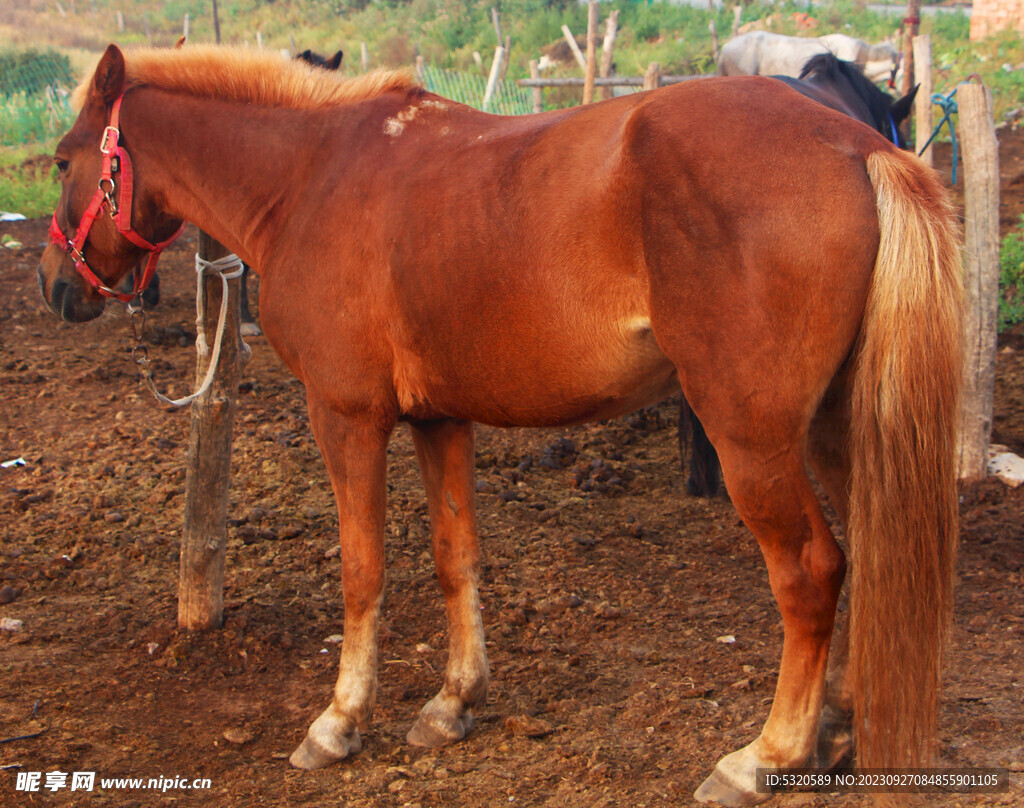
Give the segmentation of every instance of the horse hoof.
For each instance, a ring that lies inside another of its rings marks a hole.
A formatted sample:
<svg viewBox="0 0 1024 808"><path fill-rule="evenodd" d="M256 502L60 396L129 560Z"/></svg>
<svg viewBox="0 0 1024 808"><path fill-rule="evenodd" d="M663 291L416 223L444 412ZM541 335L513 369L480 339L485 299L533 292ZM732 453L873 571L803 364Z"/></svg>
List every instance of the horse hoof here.
<svg viewBox="0 0 1024 808"><path fill-rule="evenodd" d="M415 746L430 748L436 748L450 744L462 739L471 728L473 724L472 714L467 711L460 716L450 720L441 719L422 714L407 735L407 741Z"/></svg>
<svg viewBox="0 0 1024 808"><path fill-rule="evenodd" d="M734 808L740 808L757 804L765 801L771 797L771 793L760 793L748 791L732 782L716 768L694 794L696 800L706 803L713 803Z"/></svg>
<svg viewBox="0 0 1024 808"><path fill-rule="evenodd" d="M354 731L351 736L343 736L340 743L330 743L330 748L322 741L309 733L297 749L290 755L289 762L293 767L308 770L323 768L360 751L361 747L361 740L358 732Z"/></svg>
<svg viewBox="0 0 1024 808"><path fill-rule="evenodd" d="M253 322L243 322L240 327L240 334L244 337L250 337L261 336L263 333L259 325Z"/></svg>

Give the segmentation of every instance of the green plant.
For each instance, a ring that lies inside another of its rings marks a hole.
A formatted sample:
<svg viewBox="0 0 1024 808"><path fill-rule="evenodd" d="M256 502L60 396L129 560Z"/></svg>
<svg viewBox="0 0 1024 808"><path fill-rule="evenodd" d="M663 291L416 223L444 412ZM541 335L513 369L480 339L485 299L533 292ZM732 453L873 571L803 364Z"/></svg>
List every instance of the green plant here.
<svg viewBox="0 0 1024 808"><path fill-rule="evenodd" d="M0 52L0 95L8 97L17 94L33 95L49 87L66 86L72 82L72 73L69 57L49 49L41 52L33 48L23 51L7 50Z"/></svg>
<svg viewBox="0 0 1024 808"><path fill-rule="evenodd" d="M1024 321L1024 215L1021 215L1019 231L1010 233L1002 240L1000 254L999 308L998 316L998 330L1001 331L1010 326Z"/></svg>
<svg viewBox="0 0 1024 808"><path fill-rule="evenodd" d="M22 214L29 218L48 216L56 206L60 193L51 156L55 144L52 140L46 143L20 147L5 147L0 150L0 210Z"/></svg>

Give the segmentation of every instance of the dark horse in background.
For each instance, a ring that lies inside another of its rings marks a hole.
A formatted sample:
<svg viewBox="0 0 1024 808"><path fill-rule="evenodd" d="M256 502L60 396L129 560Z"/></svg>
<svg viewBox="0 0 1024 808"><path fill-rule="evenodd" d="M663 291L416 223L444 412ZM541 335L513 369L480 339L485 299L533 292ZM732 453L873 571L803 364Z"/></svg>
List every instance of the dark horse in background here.
<svg viewBox="0 0 1024 808"><path fill-rule="evenodd" d="M798 79L779 75L769 77L783 82L808 98L870 126L903 150L908 147L900 128L911 112L918 87L897 100L877 87L856 64L838 59L834 54L826 53L813 56L805 63ZM679 439L681 453L685 458L691 435L693 443L689 458L689 475L685 488L690 495L710 498L716 495L720 486L720 469L717 455L702 426L684 397L680 402Z"/></svg>
<svg viewBox="0 0 1024 808"><path fill-rule="evenodd" d="M249 307L247 283L251 267L244 265L240 281L240 296L241 306L240 331L243 336L258 336L263 333ZM294 57L296 61L300 61L327 71L336 71L340 68L343 58L343 51L339 50L331 57L326 57L307 49ZM142 293L142 299L147 306L152 307L159 303L160 278L158 273L154 273L149 285ZM127 283L122 291L129 292L131 287L131 275L126 278ZM183 36L176 47L183 47L185 43Z"/></svg>

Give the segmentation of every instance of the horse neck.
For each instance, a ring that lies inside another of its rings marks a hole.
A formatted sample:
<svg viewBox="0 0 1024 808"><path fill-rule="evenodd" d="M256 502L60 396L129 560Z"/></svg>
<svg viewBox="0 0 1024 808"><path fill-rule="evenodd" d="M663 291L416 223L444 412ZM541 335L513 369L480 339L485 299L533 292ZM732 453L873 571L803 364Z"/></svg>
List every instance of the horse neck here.
<svg viewBox="0 0 1024 808"><path fill-rule="evenodd" d="M147 87L127 97L121 123L137 173L146 190L167 213L192 222L255 267L261 268L278 232L279 223L294 206L304 184L296 176L303 166L315 165L316 157L293 138L300 125L293 118L309 114L289 109L262 109L210 99L183 97Z"/></svg>

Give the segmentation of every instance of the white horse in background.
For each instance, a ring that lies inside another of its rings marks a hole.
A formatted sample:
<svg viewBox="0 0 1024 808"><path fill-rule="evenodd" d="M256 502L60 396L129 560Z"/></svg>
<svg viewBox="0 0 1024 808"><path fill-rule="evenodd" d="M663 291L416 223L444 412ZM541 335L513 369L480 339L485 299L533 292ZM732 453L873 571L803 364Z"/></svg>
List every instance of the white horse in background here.
<svg viewBox="0 0 1024 808"><path fill-rule="evenodd" d="M787 36L766 31L753 31L733 38L722 47L719 62L719 74L724 76L739 75L781 75L798 77L805 63L813 56L823 53L831 53L841 60L857 64L869 79L876 82L890 77L894 59L899 55L890 43L871 45L861 40L842 34L831 34L815 38Z"/></svg>

